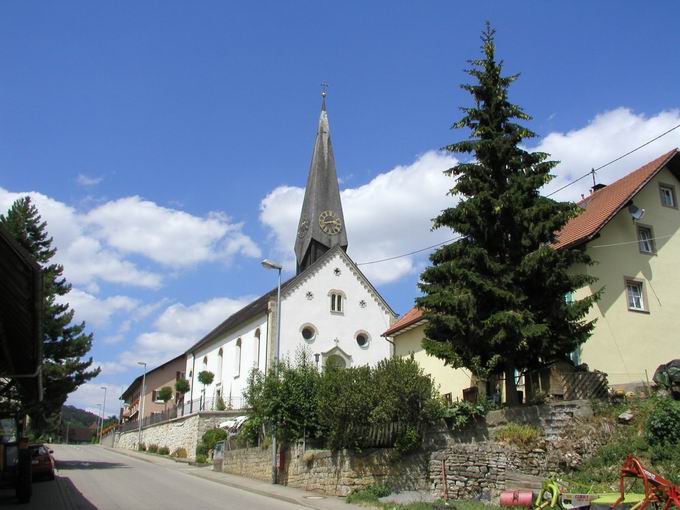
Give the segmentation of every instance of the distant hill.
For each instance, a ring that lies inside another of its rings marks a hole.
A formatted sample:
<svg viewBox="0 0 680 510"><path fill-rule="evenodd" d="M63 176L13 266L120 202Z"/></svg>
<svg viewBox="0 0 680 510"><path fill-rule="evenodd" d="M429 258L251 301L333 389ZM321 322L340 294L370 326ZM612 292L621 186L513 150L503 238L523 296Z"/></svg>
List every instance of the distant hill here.
<svg viewBox="0 0 680 510"><path fill-rule="evenodd" d="M95 414L66 404L62 409L63 425L69 424L70 427L75 428L86 428L93 424L97 423L99 417Z"/></svg>

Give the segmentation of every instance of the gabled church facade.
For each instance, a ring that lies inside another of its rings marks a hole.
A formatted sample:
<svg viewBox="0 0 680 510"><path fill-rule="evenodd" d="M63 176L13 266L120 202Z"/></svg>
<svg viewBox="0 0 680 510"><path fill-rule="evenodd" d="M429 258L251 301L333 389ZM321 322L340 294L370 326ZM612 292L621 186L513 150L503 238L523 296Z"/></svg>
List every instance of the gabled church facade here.
<svg viewBox="0 0 680 510"><path fill-rule="evenodd" d="M307 350L320 370L327 362L342 367L372 365L392 354L391 344L381 334L395 322L396 314L346 253L348 242L339 190L324 94L318 129L295 244L297 274L281 285L281 312L280 359L292 359L301 348ZM254 367L266 373L271 367L276 354L278 312L277 307L277 289L273 289L229 317L186 352L186 373L191 385L190 401L202 400L202 407L213 408L218 397L222 397L227 406L240 407L249 374ZM212 384L204 388L198 380L198 374L206 369L215 375Z"/></svg>

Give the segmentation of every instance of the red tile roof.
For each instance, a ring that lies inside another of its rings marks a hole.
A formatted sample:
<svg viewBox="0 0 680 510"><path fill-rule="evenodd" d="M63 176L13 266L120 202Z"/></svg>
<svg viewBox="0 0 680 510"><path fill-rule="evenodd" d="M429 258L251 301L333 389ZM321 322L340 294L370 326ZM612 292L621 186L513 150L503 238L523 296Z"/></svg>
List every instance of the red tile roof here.
<svg viewBox="0 0 680 510"><path fill-rule="evenodd" d="M620 179L596 191L577 204L583 208L583 212L568 222L558 234L558 241L553 245L557 248L569 247L589 240L597 234L667 163L678 154L678 148L673 150L648 163Z"/></svg>
<svg viewBox="0 0 680 510"><path fill-rule="evenodd" d="M423 312L418 307L414 307L405 314L394 324L386 331L381 336L393 336L393 334L413 325L422 320L423 316Z"/></svg>

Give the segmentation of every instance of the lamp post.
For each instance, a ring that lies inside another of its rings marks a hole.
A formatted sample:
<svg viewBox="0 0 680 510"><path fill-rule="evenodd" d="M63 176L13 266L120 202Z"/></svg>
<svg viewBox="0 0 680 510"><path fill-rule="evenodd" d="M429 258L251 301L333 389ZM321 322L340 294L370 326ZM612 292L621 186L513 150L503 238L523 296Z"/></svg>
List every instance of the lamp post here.
<svg viewBox="0 0 680 510"><path fill-rule="evenodd" d="M99 440L100 445L102 441L103 429L103 425L106 413L105 412L106 399L107 387L103 386L99 388L104 390L104 396L101 416L102 416L100 428L99 439Z"/></svg>
<svg viewBox="0 0 680 510"><path fill-rule="evenodd" d="M274 369L276 374L278 364L280 349L281 321L281 277L282 265L265 258L261 264L267 269L278 270L277 301L277 332L276 347L274 355ZM276 431L275 424L272 427L272 483L277 484L277 452Z"/></svg>
<svg viewBox="0 0 680 510"><path fill-rule="evenodd" d="M138 365L144 365L144 370L142 384L140 395L140 408L138 412L138 418L139 422L138 431L138 449L141 442L141 438L142 424L144 409L145 382L145 378L147 365L145 362L138 362Z"/></svg>

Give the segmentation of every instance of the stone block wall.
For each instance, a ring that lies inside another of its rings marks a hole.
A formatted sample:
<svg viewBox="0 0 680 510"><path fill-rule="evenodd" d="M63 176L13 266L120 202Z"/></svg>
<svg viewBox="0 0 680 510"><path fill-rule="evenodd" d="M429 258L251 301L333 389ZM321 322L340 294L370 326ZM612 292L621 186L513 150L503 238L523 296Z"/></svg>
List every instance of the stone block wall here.
<svg viewBox="0 0 680 510"><path fill-rule="evenodd" d="M344 496L377 483L383 483L401 490L429 490L428 469L428 456L425 452L396 459L392 449L376 449L359 453L346 451L334 452L327 450L304 450L298 446L286 450L284 464L279 474L279 480L281 484L329 495ZM247 448L225 452L221 471L267 481L271 479L272 449Z"/></svg>
<svg viewBox="0 0 680 510"><path fill-rule="evenodd" d="M234 413L232 412L204 412L176 418L168 421L152 425L142 429L141 440L147 447L153 443L160 447L165 446L172 452L179 448L186 448L189 460L195 460L195 453L196 447L201 438L206 431L216 427ZM128 449L137 449L138 443L138 430L117 434L114 447Z"/></svg>
<svg viewBox="0 0 680 510"><path fill-rule="evenodd" d="M539 448L524 450L508 445L489 441L475 444L458 444L453 447L433 452L429 462L429 475L432 493L440 498L445 496L445 483L448 490L448 497L452 499L460 499L479 498L488 500L499 495L506 487L510 472L540 477L545 476L555 469L545 448Z"/></svg>

